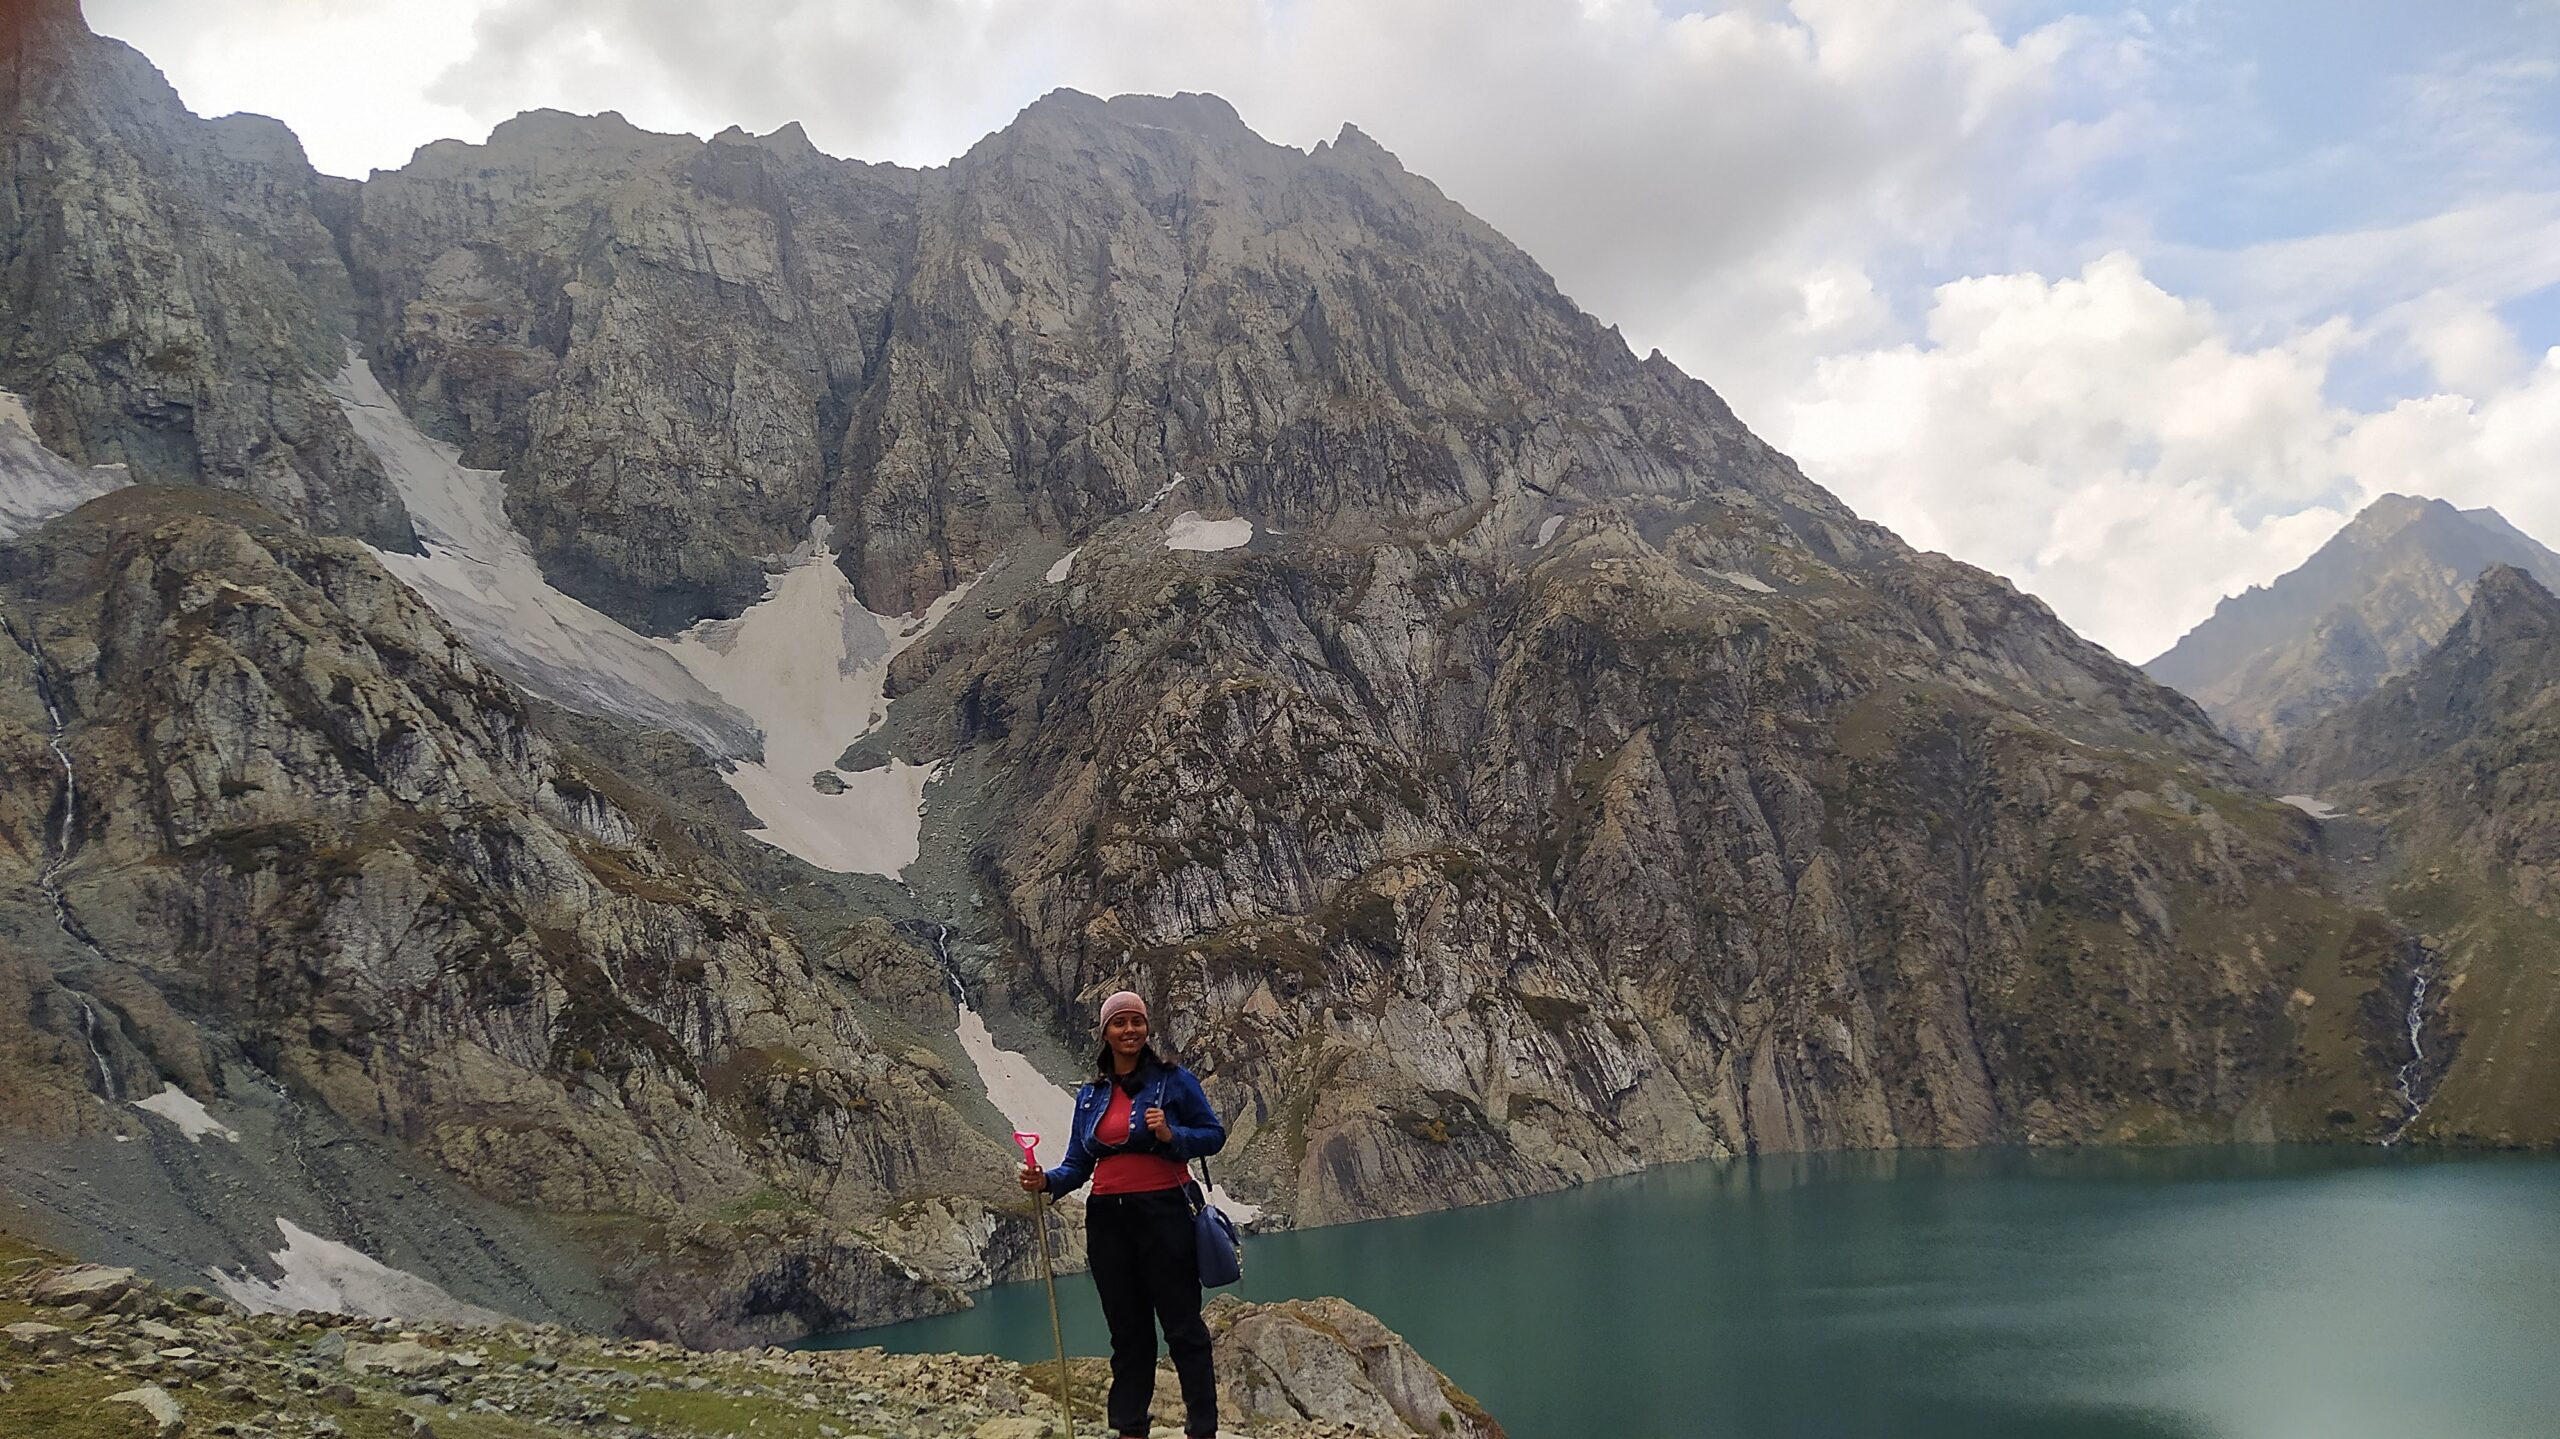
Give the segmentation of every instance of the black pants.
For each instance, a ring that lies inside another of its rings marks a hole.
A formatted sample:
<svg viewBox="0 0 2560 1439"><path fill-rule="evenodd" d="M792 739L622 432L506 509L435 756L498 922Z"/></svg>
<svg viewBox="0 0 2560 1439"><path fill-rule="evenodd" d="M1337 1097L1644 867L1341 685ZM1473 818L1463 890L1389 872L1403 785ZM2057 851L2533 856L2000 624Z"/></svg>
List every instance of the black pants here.
<svg viewBox="0 0 2560 1439"><path fill-rule="evenodd" d="M1113 1377L1106 1406L1107 1421L1118 1436L1147 1436L1155 1385L1158 1321L1178 1375L1186 1413L1185 1433L1194 1436L1213 1436L1218 1428L1211 1338L1202 1317L1194 1225L1183 1189L1169 1189L1126 1195L1092 1196L1088 1203L1088 1260L1110 1335Z"/></svg>

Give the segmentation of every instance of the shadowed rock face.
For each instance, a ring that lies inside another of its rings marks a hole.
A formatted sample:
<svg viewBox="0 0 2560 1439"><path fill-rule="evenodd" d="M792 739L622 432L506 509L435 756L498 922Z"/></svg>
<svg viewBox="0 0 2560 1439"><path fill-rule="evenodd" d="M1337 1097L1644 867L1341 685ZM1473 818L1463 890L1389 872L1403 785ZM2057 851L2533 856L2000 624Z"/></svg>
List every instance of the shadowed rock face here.
<svg viewBox="0 0 2560 1439"><path fill-rule="evenodd" d="M1573 307L1534 263L1354 129L1309 154L1261 142L1220 101L1055 94L945 169L919 172L830 160L799 136L654 137L611 117L533 114L355 185L270 155L254 173L135 160L127 199L150 215L211 204L242 249L203 293L260 321L206 325L196 409L271 419L298 491L192 460L135 476L253 489L291 519L152 486L100 500L9 551L8 611L30 647L0 650L0 859L28 877L15 931L47 946L24 975L29 1125L89 1126L90 1004L112 1011L95 1072L209 1093L237 1057L493 1197L576 1217L631 1263L644 1324L729 1341L902 1312L1021 1262L1021 1236L986 1207L1004 1159L945 1103L940 1061L852 1016L947 1027L940 970L876 922L886 917L973 957L974 1000L1058 1053L1082 1046L1099 995L1136 984L1232 1121L1229 1178L1281 1220L1320 1222L1502 1198L1663 1161L1763 1148L2375 1134L2386 1126L2402 951L2390 926L2328 894L2307 819L2268 798L2198 708L2072 634L2032 598L1860 520L1744 429L1710 390ZM576 752L360 550L309 530L377 531L378 473L310 463L338 430L286 425L341 317L407 410L506 480L508 510L555 583L643 629L736 610L822 512L870 609L897 615L967 582L983 588L893 662L889 723L843 764L949 761L909 883L806 899L811 872L739 838L697 755L596 721ZM25 41L13 123L37 145L197 154L226 123L187 118L148 68L56 6ZM36 327L7 375L65 455L141 444L153 396L115 330ZM52 815L62 789L36 677L65 699L72 770L91 788L59 888L106 958L51 925ZM118 248L21 240L12 284L75 286ZM85 292L139 306L175 271L133 262ZM1167 527L1189 511L1225 545L1179 550Z"/></svg>
<svg viewBox="0 0 2560 1439"><path fill-rule="evenodd" d="M2234 739L2268 760L2309 726L2413 666L2446 636L2467 609L2476 579L2496 564L2518 566L2549 584L2560 584L2560 558L2489 510L2460 511L2445 502L2392 495L2376 500L2300 567L2266 587L2224 600L2210 618L2145 667L2153 677L2194 697Z"/></svg>

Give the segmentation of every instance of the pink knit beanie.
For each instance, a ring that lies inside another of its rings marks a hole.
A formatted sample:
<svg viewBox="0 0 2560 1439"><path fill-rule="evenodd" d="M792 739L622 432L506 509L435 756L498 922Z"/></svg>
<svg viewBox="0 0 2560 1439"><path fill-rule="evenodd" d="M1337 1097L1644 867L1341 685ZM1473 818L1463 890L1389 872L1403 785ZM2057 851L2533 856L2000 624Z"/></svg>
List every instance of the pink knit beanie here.
<svg viewBox="0 0 2560 1439"><path fill-rule="evenodd" d="M1135 1012L1143 1016L1147 1016L1147 1008L1142 998L1133 991L1123 990L1110 995L1103 1003L1100 1011L1099 1026L1106 1029L1117 1015L1128 1012Z"/></svg>

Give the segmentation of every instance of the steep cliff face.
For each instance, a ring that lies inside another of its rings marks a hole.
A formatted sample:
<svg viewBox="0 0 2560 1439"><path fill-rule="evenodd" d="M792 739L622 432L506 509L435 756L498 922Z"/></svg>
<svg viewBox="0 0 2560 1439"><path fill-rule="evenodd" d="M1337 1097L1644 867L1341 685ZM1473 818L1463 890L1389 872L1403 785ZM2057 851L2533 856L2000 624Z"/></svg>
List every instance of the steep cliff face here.
<svg viewBox="0 0 2560 1439"><path fill-rule="evenodd" d="M2145 667L2155 678L2197 699L2227 732L2263 758L2271 759L2306 728L2411 668L2445 637L2464 613L2479 575L2498 564L2518 566L2549 584L2560 584L2560 557L2488 509L2461 511L2442 501L2390 495L2371 503L2307 562L2267 586L2221 602L2214 615Z"/></svg>
<svg viewBox="0 0 2560 1439"><path fill-rule="evenodd" d="M1535 263L1355 129L1308 154L1263 142L1214 96L1094 98L1060 91L956 161L929 190L913 270L892 316L886 360L850 451L861 470L864 592L896 609L988 564L1027 529L1077 535L1175 485L1174 509L1218 507L1264 525L1358 535L1378 524L1530 520L1540 503L1625 494L1691 495L1730 477L1863 541L1877 533L1767 455L1709 390L1660 360L1639 361L1615 334L1565 299Z"/></svg>
<svg viewBox="0 0 2560 1439"><path fill-rule="evenodd" d="M60 710L62 730L21 702L0 723L11 779L0 807L11 889L56 901L55 915L17 914L12 975L37 1032L8 1050L21 1123L58 1134L138 1123L114 1101L170 1086L221 1108L228 1065L241 1060L354 1127L388 1137L499 1203L556 1216L613 1216L642 1236L633 1269L714 1241L687 1226L762 1210L835 1257L841 1276L773 1285L789 1326L939 1303L878 1222L891 1204L944 1196L956 1227L986 1238L1003 1152L944 1105L938 1076L883 1054L827 978L711 861L672 840L646 800L547 741L517 696L360 547L296 531L256 508L202 490L126 489L50 526L8 556L13 697L39 693ZM707 1338L758 1331L678 1282L651 1281L659 1325ZM753 1308L758 1264L779 1263L790 1245L736 1242L757 1260L720 1301ZM983 1279L986 1259L972 1252L945 1281Z"/></svg>
<svg viewBox="0 0 2560 1439"><path fill-rule="evenodd" d="M432 432L462 444L466 464L508 471L510 513L557 585L600 608L653 631L741 609L763 592L760 556L790 548L835 501L850 413L880 358L892 290L913 249L918 175L823 157L794 126L761 138L730 130L708 142L641 132L612 115L589 118L539 111L500 125L484 147L441 141L355 192L339 218L359 294L358 333L409 410Z"/></svg>
<svg viewBox="0 0 2560 1439"><path fill-rule="evenodd" d="M1686 525L1716 532L1724 511L1631 501L1584 514L1541 550L1515 530L1498 546L1398 535L1354 548L1296 536L1208 557L1166 550L1158 517L1112 526L978 644L927 645L900 663L918 711L958 716L948 734L909 737L921 752L956 746L986 767L985 813L1005 816L972 856L1012 950L1030 963L1025 999L1065 1025L1090 997L1132 977L1159 995L1239 1128L1238 1163L1261 1194L1306 1223L1516 1194L1677 1157L1767 1148L2301 1134L2326 1126L2298 1095L2361 1094L2336 1133L2378 1133L2393 1036L2358 996L2403 963L2388 929L2324 894L2309 821L2245 787L2192 710L2061 631L2032 603L1948 562L1885 549L1833 563L1771 531L1750 584L1674 560Z"/></svg>
<svg viewBox="0 0 2560 1439"><path fill-rule="evenodd" d="M2412 1137L2464 1143L2548 1145L2560 1141L2560 1054L2549 1049L2560 1028L2560 975L2551 958L2560 939L2560 601L2524 571L2502 565L2480 576L2470 609L2436 649L2405 675L2307 731L2284 756L2290 780L2381 829L2376 879L2396 912L2425 937L2430 990L2407 995L2409 1019L2427 1055L2404 1076Z"/></svg>
<svg viewBox="0 0 2560 1439"><path fill-rule="evenodd" d="M138 52L87 32L75 0L27 0L0 13L0 285L11 324L0 338L0 384L24 396L39 438L75 463L127 465L137 483L200 483L249 494L309 527L404 550L415 545L404 513L374 458L358 443L320 382L335 369L351 290L333 235L318 217L338 183L315 176L289 129L261 116L200 121Z"/></svg>

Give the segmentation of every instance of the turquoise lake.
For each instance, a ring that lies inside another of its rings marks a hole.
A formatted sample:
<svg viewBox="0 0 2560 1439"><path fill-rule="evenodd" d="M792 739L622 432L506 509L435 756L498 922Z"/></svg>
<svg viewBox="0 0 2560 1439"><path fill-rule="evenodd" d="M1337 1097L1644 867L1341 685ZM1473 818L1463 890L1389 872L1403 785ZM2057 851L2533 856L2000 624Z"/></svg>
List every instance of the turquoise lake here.
<svg viewBox="0 0 2560 1439"><path fill-rule="evenodd" d="M1497 1206L1250 1239L1243 1298L1339 1294L1375 1313L1486 1404L1517 1439L1593 1436L1964 1436L1976 1439L2549 1439L2560 1434L2560 1160L2294 1148L1800 1156L1689 1165ZM1040 1285L990 1290L970 1312L834 1337L832 1343L1047 1358L1053 1351ZM1072 1351L1108 1352L1089 1280L1077 1273L1058 1285Z"/></svg>

